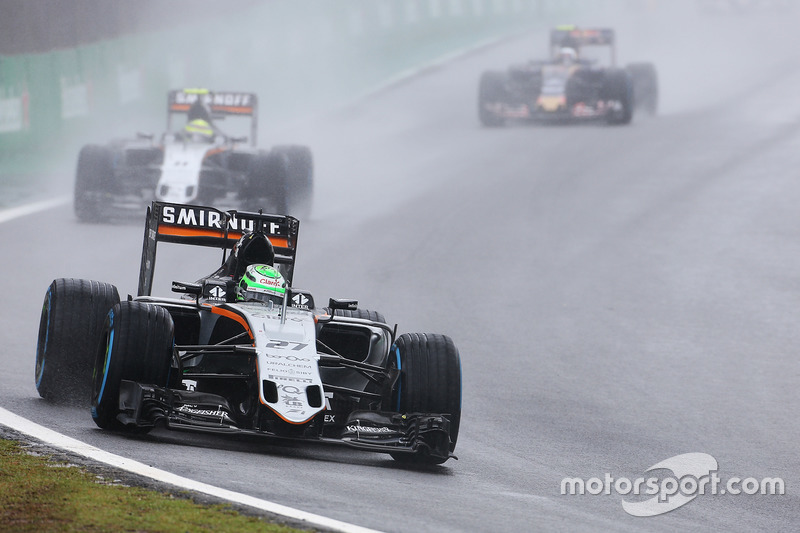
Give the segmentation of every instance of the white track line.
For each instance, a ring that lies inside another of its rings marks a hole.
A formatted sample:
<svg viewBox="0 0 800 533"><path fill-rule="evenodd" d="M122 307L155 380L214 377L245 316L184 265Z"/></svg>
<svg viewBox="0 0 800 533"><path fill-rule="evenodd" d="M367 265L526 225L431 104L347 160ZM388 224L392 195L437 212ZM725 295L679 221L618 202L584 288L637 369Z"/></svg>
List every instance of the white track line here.
<svg viewBox="0 0 800 533"><path fill-rule="evenodd" d="M24 205L3 210L0 210L0 223L6 222L18 218L46 210L53 207L64 205L70 202L72 198L68 196L64 196L56 198Z"/></svg>
<svg viewBox="0 0 800 533"><path fill-rule="evenodd" d="M181 488L223 499L234 503L251 507L273 514L289 518L304 523L299 526L320 527L332 531L347 533L379 533L374 530L342 522L243 494L231 491L189 479L107 452L34 423L0 407L0 424L27 435L35 439L58 448L131 473Z"/></svg>

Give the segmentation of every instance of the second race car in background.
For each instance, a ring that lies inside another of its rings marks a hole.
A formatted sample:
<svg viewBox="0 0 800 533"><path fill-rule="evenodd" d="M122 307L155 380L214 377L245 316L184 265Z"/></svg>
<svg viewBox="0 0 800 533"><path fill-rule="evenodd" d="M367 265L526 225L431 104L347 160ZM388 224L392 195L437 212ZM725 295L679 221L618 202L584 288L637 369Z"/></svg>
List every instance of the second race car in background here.
<svg viewBox="0 0 800 533"><path fill-rule="evenodd" d="M551 60L531 62L512 66L505 71L487 71L480 77L478 104L480 121L485 126L503 126L507 120L604 120L610 124L629 124L636 109L654 116L658 106L658 81L655 66L650 63L632 63L623 68L616 67L615 32L611 29L580 29L573 26L561 26L550 31ZM587 48L606 50L606 57L588 58Z"/></svg>
<svg viewBox="0 0 800 533"><path fill-rule="evenodd" d="M313 161L310 148L300 145L276 146L269 150L257 150L257 95L243 92L215 92L204 89L171 90L168 94L167 131L159 138L141 134L135 139L111 142L107 145L85 145L79 153L74 192L75 211L79 220L89 222L104 220L126 212L139 216L153 200L210 205L226 208L253 209L264 206L275 212L305 218L310 212L313 188ZM242 136L226 135L216 125L224 119L238 123L230 126L249 126Z"/></svg>

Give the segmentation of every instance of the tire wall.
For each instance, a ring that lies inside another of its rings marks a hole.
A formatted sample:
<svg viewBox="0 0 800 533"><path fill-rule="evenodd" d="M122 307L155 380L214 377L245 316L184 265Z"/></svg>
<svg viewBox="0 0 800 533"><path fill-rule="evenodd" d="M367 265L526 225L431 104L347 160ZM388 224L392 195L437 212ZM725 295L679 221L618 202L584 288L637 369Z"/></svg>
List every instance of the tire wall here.
<svg viewBox="0 0 800 533"><path fill-rule="evenodd" d="M28 182L29 175L49 172L72 173L78 148L88 142L106 142L114 137L131 137L138 131L158 133L165 129L166 93L170 88L189 87L251 91L260 95L260 124L269 124L321 111L351 100L410 69L487 40L570 20L573 15L602 7L603 0L336 0L274 0L259 2L241 1L223 4L198 2L195 6L225 9L208 16L185 16L180 13L160 14L154 31L139 27L118 29L125 35L86 42L81 41L104 34L86 27L85 9L65 10L48 18L47 8L38 3L39 19L25 20L24 3L12 1L5 14L19 12L18 25L49 24L57 27L24 28L23 34L44 34L74 22L77 46L27 53L0 53L0 172L5 186ZM103 10L125 21L130 14L114 13L112 0L106 0Z"/></svg>

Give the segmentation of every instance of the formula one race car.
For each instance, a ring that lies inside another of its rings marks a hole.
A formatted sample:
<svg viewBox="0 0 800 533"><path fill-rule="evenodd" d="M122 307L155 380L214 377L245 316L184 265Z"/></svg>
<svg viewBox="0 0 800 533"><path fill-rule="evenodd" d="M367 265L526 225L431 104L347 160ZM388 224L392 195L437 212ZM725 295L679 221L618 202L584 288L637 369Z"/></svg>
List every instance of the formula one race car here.
<svg viewBox="0 0 800 533"><path fill-rule="evenodd" d="M484 126L503 126L507 120L604 120L610 124L629 124L636 108L654 116L658 105L658 83L655 67L649 63L632 63L623 69L616 67L615 33L610 29L579 29L572 26L563 26L550 31L551 61L535 61L510 67L507 71L486 71L480 78L478 103L479 119ZM587 47L600 47L608 52L608 66L600 66L600 58L590 59L582 56Z"/></svg>
<svg viewBox="0 0 800 533"><path fill-rule="evenodd" d="M438 465L453 456L459 431L461 408L461 369L459 352L451 339L441 334L397 333L397 326L390 327L381 313L358 308L355 300L330 299L327 307L317 308L311 293L292 287L299 221L291 216L218 210L211 208L156 202L148 209L137 297L121 301L116 288L108 283L75 279L55 279L46 294L40 322L35 371L36 389L44 399L73 402L91 398L91 414L100 428L140 434L160 425L170 429L262 435L279 438L344 444L358 449L388 453L398 461ZM160 241L222 248L224 261L217 271L196 282L172 282L172 290L182 297L160 298L151 296L157 245Z"/></svg>
<svg viewBox="0 0 800 533"><path fill-rule="evenodd" d="M270 206L274 212L306 217L310 210L313 185L313 162L310 148L297 145L277 146L269 150L257 150L257 94L235 92L214 92L204 89L173 90L168 93L167 132L157 139L152 135L140 134L136 140L115 141L107 145L85 145L79 153L74 192L74 208L79 221L98 221L127 212L138 217L153 200L218 206L224 208L254 209L258 206ZM241 129L242 136L225 135L216 124L226 118ZM185 117L185 124L173 124L175 117Z"/></svg>

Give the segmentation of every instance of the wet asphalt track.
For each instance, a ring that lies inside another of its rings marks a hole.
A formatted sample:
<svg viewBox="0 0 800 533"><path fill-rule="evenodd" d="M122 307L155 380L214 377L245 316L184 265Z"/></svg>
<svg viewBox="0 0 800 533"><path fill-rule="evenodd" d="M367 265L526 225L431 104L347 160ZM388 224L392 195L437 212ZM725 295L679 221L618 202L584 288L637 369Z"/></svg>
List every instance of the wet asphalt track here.
<svg viewBox="0 0 800 533"><path fill-rule="evenodd" d="M400 325L400 331L431 331L452 335L461 352L464 378L462 428L455 461L424 471L401 469L388 457L325 446L284 446L261 440L198 436L160 431L138 439L98 431L86 410L51 406L38 398L33 383L34 351L42 296L54 277L82 277L114 282L123 294L135 291L142 236L142 225L81 225L67 206L0 225L5 287L0 292L1 406L75 438L178 474L332 518L387 531L678 530L792 530L800 521L797 405L800 401L797 315L800 302L800 183L797 172L800 149L800 61L783 39L797 25L768 16L676 19L643 15L633 21L609 19L618 28L622 59L653 59L662 77L662 112L655 120L636 119L629 128L596 125L517 127L489 131L476 124L475 99L480 71L533 57L544 47L542 33L476 53L333 115L267 131L261 138L283 143L285 134L312 145L317 161L316 210L302 225L295 285L313 290L318 298L353 297ZM564 476L637 478L656 462L686 452L703 452L717 458L720 477L783 477L786 496L700 496L686 506L660 517L634 518L623 512L618 495L561 496L560 483ZM172 251L159 256L159 267L177 279L193 279L214 269L217 258L192 255L199 264L183 275L184 257ZM53 191L68 190L71 177L67 171Z"/></svg>

